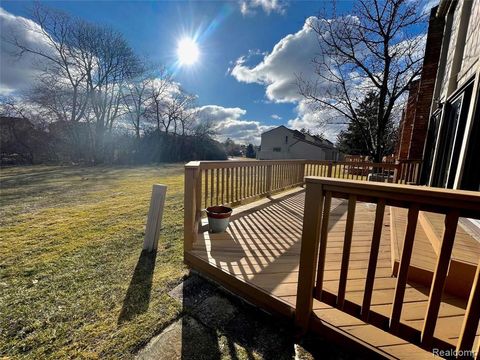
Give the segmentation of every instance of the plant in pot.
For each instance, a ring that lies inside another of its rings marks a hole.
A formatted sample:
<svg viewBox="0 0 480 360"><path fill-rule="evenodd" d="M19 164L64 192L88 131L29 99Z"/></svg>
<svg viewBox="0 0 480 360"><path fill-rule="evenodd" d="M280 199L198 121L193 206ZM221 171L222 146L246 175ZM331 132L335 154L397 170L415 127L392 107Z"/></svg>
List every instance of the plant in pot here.
<svg viewBox="0 0 480 360"><path fill-rule="evenodd" d="M219 233L224 232L227 228L229 224L229 219L232 213L232 208L224 206L211 206L206 209L207 216L209 225L209 231L213 233Z"/></svg>

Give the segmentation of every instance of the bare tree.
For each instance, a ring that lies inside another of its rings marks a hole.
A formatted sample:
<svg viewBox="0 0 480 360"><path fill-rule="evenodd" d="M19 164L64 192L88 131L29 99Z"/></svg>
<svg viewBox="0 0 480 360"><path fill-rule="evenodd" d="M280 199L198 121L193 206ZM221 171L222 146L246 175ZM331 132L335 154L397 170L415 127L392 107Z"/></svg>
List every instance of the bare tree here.
<svg viewBox="0 0 480 360"><path fill-rule="evenodd" d="M7 41L16 46L19 57L28 52L43 61L41 84L44 90L48 88L48 93L57 95L53 98L37 97L58 119L67 120L73 123L83 121L93 125L95 161L103 162L105 133L111 131L115 120L122 115L122 98L120 90L126 81L134 77L139 71L138 60L129 45L120 33L107 27L89 23L72 17L63 13L38 4L33 7L32 18L36 24L25 23L29 31L38 35L44 40L41 46L24 43L14 33ZM56 100L61 93L61 102ZM92 115L86 117L86 112Z"/></svg>
<svg viewBox="0 0 480 360"><path fill-rule="evenodd" d="M149 82L149 87L148 91L149 95L149 99L147 113L147 117L151 119L155 124L157 132L160 133L162 125L165 129L165 121L163 120L163 116L166 100L170 95L169 93L176 87L169 75L168 76L164 70L161 73Z"/></svg>
<svg viewBox="0 0 480 360"><path fill-rule="evenodd" d="M313 60L316 67L316 79L304 79L300 74L297 78L300 92L308 102L321 110L330 109L343 116L347 123L354 122L360 125L357 109L368 91L374 91L378 96L378 107L376 113L376 124L373 128L361 127L362 133L372 158L376 161L381 161L384 151L385 130L390 121L396 105L411 83L421 72L424 39L423 35L415 35L413 29L424 22L424 17L419 10L419 2L403 0L359 0L354 3L351 15L338 13L333 5L331 12L325 12L309 24L318 37L320 54Z"/></svg>
<svg viewBox="0 0 480 360"><path fill-rule="evenodd" d="M43 85L54 84L57 89L61 87L72 95L68 99L69 104L65 104L66 99L62 100L66 109L69 109L68 113L64 113L65 120L76 122L82 120L87 103L87 98L79 94L85 91L85 82L87 74L82 67L78 56L75 32L75 21L65 13L35 4L32 10L32 18L36 24L24 21L25 30L42 40L38 43L24 42L14 33L7 36L3 39L14 45L17 50L16 55L20 57L28 53L35 56L42 72Z"/></svg>

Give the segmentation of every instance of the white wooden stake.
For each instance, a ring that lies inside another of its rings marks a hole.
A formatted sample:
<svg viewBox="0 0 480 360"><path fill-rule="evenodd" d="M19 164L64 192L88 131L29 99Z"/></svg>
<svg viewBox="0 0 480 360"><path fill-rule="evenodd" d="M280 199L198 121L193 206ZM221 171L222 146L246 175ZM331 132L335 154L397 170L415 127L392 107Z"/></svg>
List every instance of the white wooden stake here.
<svg viewBox="0 0 480 360"><path fill-rule="evenodd" d="M152 251L156 251L158 247L158 243L161 227L163 213L165 201L166 196L167 186L158 184L153 185L150 206L148 215L144 241L143 250Z"/></svg>

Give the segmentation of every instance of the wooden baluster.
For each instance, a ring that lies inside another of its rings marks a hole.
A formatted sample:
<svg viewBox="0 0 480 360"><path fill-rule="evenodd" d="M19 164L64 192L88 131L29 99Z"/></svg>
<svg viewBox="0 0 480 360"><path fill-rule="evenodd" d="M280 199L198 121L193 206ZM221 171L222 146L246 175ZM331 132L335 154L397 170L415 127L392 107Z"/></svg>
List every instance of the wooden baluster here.
<svg viewBox="0 0 480 360"><path fill-rule="evenodd" d="M255 196L257 195L256 186L257 188L258 181L256 177L257 175L257 166L253 166L252 169L252 195Z"/></svg>
<svg viewBox="0 0 480 360"><path fill-rule="evenodd" d="M284 176L284 166L283 164L279 164L279 189L283 188Z"/></svg>
<svg viewBox="0 0 480 360"><path fill-rule="evenodd" d="M204 173L205 181L205 208L209 207L208 206L208 169L205 169Z"/></svg>
<svg viewBox="0 0 480 360"><path fill-rule="evenodd" d="M240 180L239 195L239 200L241 200L244 198L245 194L245 189L244 191L245 183L245 177L244 179L245 168L243 167L239 167Z"/></svg>
<svg viewBox="0 0 480 360"><path fill-rule="evenodd" d="M210 172L210 187L211 185L210 192L210 206L212 206L214 202L214 169L211 169Z"/></svg>
<svg viewBox="0 0 480 360"><path fill-rule="evenodd" d="M354 221L356 205L356 195L350 195L348 202L348 209L345 232L344 239L344 243L343 247L341 268L338 292L337 301L337 307L343 310L344 306L346 286L347 282L348 271L351 248Z"/></svg>
<svg viewBox="0 0 480 360"><path fill-rule="evenodd" d="M244 174L245 178L245 182L244 189L245 193L244 197L247 198L248 198L250 194L249 193L250 179L249 175L250 171L250 167L249 166L244 168L245 172Z"/></svg>
<svg viewBox="0 0 480 360"><path fill-rule="evenodd" d="M248 194L248 197L251 197L252 195L252 190L251 192L252 184L252 170L253 170L251 166L249 166L248 169L247 173L248 179L248 186L247 190Z"/></svg>
<svg viewBox="0 0 480 360"><path fill-rule="evenodd" d="M416 229L419 211L419 207L418 204L412 204L408 211L407 224L402 253L400 261L396 284L394 297L390 319L390 330L394 333L398 331L403 303L410 261L412 253L413 245Z"/></svg>
<svg viewBox="0 0 480 360"><path fill-rule="evenodd" d="M221 170L221 201L223 205L225 202L225 172L224 174L225 169L223 167Z"/></svg>
<svg viewBox="0 0 480 360"><path fill-rule="evenodd" d="M234 168L231 168L230 172L231 178L231 190L230 203L232 203L234 202L235 194L235 183Z"/></svg>
<svg viewBox="0 0 480 360"><path fill-rule="evenodd" d="M251 175L250 173L251 183L250 188L251 196L255 196L255 190L254 192L255 186L254 175L255 167L252 166L251 169Z"/></svg>
<svg viewBox="0 0 480 360"><path fill-rule="evenodd" d="M226 171L226 203L229 204L230 204L231 201L230 196L230 168L227 168Z"/></svg>
<svg viewBox="0 0 480 360"><path fill-rule="evenodd" d="M220 169L218 167L216 170L216 205L219 205L219 191L220 193L219 185L220 181L218 180L220 179L219 172Z"/></svg>
<svg viewBox="0 0 480 360"><path fill-rule="evenodd" d="M469 298L459 338L456 349L457 352L472 350L480 318L480 261L477 267L476 272ZM479 347L477 350L477 357L480 356L479 352L480 348L480 341L478 341Z"/></svg>
<svg viewBox="0 0 480 360"><path fill-rule="evenodd" d="M325 200L323 208L323 214L321 228L319 250L319 256L317 272L317 280L315 290L315 298L321 301L321 294L323 286L324 271L326 256L327 245L328 235L328 228L330 212L331 202L332 195L330 191L326 191Z"/></svg>
<svg viewBox="0 0 480 360"><path fill-rule="evenodd" d="M245 185L244 187L245 193L244 197L247 198L250 196L250 191L249 193L250 187L250 167L248 166L244 168L245 172L244 177L245 175Z"/></svg>
<svg viewBox="0 0 480 360"><path fill-rule="evenodd" d="M442 295L450 262L459 216L459 211L452 211L447 213L445 219L445 228L440 251L437 261L431 287L426 315L421 335L421 343L427 347L431 345L437 320Z"/></svg>
<svg viewBox="0 0 480 360"><path fill-rule="evenodd" d="M270 165L267 165L266 180L266 192L267 196L270 196L272 191L273 172L273 168L272 170L273 165L272 164L268 164Z"/></svg>
<svg viewBox="0 0 480 360"><path fill-rule="evenodd" d="M239 199L239 183L240 179L239 174L239 167L236 167L235 170L235 201L236 203Z"/></svg>
<svg viewBox="0 0 480 360"><path fill-rule="evenodd" d="M320 219L322 215L323 195L322 185L318 184L306 182L306 190L302 236L297 291L295 318L296 327L303 333L307 331L312 309L313 300L312 295L313 286L315 282L315 268L317 261L319 243Z"/></svg>
<svg viewBox="0 0 480 360"><path fill-rule="evenodd" d="M375 220L374 224L371 248L366 279L364 296L361 311L361 316L362 320L367 321L370 309L371 301L373 290L375 275L377 264L379 250L384 216L385 204L385 199L379 199L376 208Z"/></svg>

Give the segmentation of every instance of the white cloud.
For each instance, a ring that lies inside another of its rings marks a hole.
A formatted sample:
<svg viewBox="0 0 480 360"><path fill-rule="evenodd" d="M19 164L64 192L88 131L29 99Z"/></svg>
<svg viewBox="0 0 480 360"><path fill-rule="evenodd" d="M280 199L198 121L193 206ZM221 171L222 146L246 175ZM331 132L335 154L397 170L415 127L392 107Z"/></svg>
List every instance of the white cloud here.
<svg viewBox="0 0 480 360"><path fill-rule="evenodd" d="M422 13L429 14L432 8L438 5L439 4L439 0L425 0L425 2L422 8Z"/></svg>
<svg viewBox="0 0 480 360"><path fill-rule="evenodd" d="M269 14L273 12L284 14L286 6L286 2L281 0L243 0L239 2L241 14L245 16L256 14L256 8L261 8L265 13Z"/></svg>
<svg viewBox="0 0 480 360"><path fill-rule="evenodd" d="M273 114L272 113L271 118L277 120L281 120L282 118L282 117L276 114Z"/></svg>
<svg viewBox="0 0 480 360"><path fill-rule="evenodd" d="M316 34L311 27L311 23L317 19L314 17L309 17L306 21L302 29L296 33L287 35L276 44L271 52L264 56L263 61L252 67L245 65L250 56L244 56L237 59L235 65L230 73L240 82L261 84L266 86L266 95L269 100L275 102L295 102L301 99L296 82L298 74L308 78L313 77L315 68L312 59L318 54L318 42Z"/></svg>
<svg viewBox="0 0 480 360"><path fill-rule="evenodd" d="M288 121L287 126L291 128L298 129L304 128L310 130L314 133L321 133L330 141L335 142L338 133L346 127L345 123L345 119L332 109L317 109L303 100L296 106L297 117Z"/></svg>
<svg viewBox="0 0 480 360"><path fill-rule="evenodd" d="M198 108L198 117L200 122L210 121L213 125L218 140L223 141L230 138L239 143L252 143L257 145L260 144L260 136L262 132L269 130L271 126L262 125L260 122L246 119L244 117L246 114L246 110L237 107L233 108L228 108L216 105L207 105Z"/></svg>
<svg viewBox="0 0 480 360"><path fill-rule="evenodd" d="M312 24L318 20L314 17L309 17L305 22L302 28L296 33L287 35L276 44L270 53L266 53L263 58L258 64L250 67L246 65L252 54L238 58L230 73L240 82L261 84L265 86L265 93L268 101L279 103L292 103L297 104L295 109L297 116L287 122L287 126L298 129L305 128L317 132L323 132L328 139L334 141L338 132L345 126L337 123L345 121L336 118L334 111L320 111L309 105L299 93L297 82L297 75L307 79L316 79L315 66L312 61L318 55L319 49L317 34L312 30ZM335 124L321 127L320 123L327 118ZM273 114L272 118L277 119Z"/></svg>
<svg viewBox="0 0 480 360"><path fill-rule="evenodd" d="M0 7L0 32L2 36L0 43L0 95L7 95L19 90L24 90L29 88L34 80L40 74L38 69L43 66L40 59L28 53L24 54L20 57L16 56L17 50L14 45L10 44L7 40L11 37L16 37L21 42L32 48L42 51L48 51L49 47L45 38L38 32L40 29L37 23L23 17L13 15Z"/></svg>

